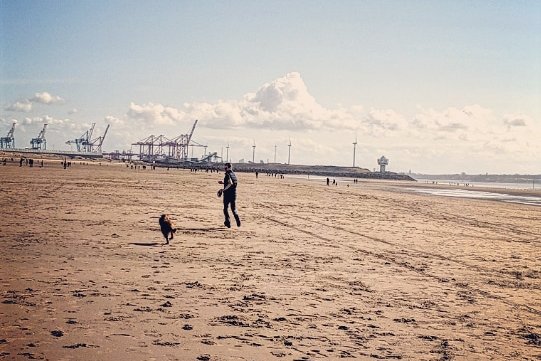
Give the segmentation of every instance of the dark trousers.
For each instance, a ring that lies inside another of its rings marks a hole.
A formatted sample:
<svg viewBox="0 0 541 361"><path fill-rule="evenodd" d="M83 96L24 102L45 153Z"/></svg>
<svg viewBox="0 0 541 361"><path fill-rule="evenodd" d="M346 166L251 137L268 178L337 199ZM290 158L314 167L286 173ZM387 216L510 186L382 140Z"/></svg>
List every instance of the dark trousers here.
<svg viewBox="0 0 541 361"><path fill-rule="evenodd" d="M225 218L225 222L228 223L230 222L230 217L228 212L228 208L230 207L237 222L239 222L239 217L236 208L236 195L225 195L223 199L223 202L224 206L223 211Z"/></svg>

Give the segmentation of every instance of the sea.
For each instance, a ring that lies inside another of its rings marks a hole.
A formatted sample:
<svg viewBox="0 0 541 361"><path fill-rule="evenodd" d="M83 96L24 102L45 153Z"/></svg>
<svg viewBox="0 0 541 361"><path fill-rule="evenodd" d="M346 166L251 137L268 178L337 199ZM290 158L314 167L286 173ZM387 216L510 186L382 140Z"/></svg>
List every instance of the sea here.
<svg viewBox="0 0 541 361"><path fill-rule="evenodd" d="M478 182L458 182L455 180L447 180L443 179L439 180L417 179L416 187L405 188L407 191L437 196L460 198L479 199L489 200L537 206L541 206L541 196L531 195L525 195L508 194L502 191L506 189L513 190L532 190L537 191L541 190L541 181L538 185L534 182L530 183L518 183ZM326 182L327 177L312 175L286 175L285 178L305 179L316 182ZM331 185L334 179L340 185L362 186L362 183L354 184L352 178L330 177ZM419 186L423 184L435 184L457 186L457 189L437 189L429 187L425 188ZM496 191L492 192L485 190L493 188ZM482 188L484 191L476 190L476 188ZM365 179L360 179L361 183ZM464 189L465 186L470 189Z"/></svg>

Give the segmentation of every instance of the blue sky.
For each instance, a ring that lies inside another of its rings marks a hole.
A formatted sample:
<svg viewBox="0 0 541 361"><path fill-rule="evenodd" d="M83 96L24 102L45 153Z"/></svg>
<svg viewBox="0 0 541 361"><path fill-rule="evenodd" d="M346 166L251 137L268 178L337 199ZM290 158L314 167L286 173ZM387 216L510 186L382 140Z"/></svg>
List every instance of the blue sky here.
<svg viewBox="0 0 541 361"><path fill-rule="evenodd" d="M228 143L233 161L252 158L252 144L256 143L256 160L273 161L275 144L279 163L287 160L287 142L292 139L292 163L352 165L352 142L358 137L356 165L371 169L377 166L376 159L383 155L390 159L388 170L434 173L451 172L484 173L541 173L541 1L104 1L0 1L0 135L4 137L13 122L17 121L16 142L23 147L48 122L48 146L67 150L66 140L80 136L95 121L97 132L112 124L103 149L130 149L130 144L151 134L163 134L171 138L188 131L195 118L200 120L193 138L219 154Z"/></svg>

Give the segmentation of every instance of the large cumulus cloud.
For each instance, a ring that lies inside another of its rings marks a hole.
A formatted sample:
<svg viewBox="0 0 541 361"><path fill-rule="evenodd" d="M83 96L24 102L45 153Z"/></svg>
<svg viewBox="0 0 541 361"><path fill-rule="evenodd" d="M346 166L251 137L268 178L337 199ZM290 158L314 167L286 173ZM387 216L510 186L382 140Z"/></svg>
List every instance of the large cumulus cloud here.
<svg viewBox="0 0 541 361"><path fill-rule="evenodd" d="M140 105L132 103L127 114L130 119L157 124L172 124L198 118L201 125L211 128L225 129L234 127L239 128L261 128L279 130L307 130L330 129L338 127L352 129L359 128L358 108L344 109L326 109L319 104L309 92L299 73L293 72L261 86L256 92L245 94L242 99L226 101L222 100L215 103L200 102L186 103L179 109L152 103Z"/></svg>
<svg viewBox="0 0 541 361"><path fill-rule="evenodd" d="M45 92L38 92L31 97L26 99L18 100L12 103L5 106L4 110L12 112L31 112L33 108L33 104L37 103L42 104L49 105L57 103L62 103L65 101L62 97Z"/></svg>

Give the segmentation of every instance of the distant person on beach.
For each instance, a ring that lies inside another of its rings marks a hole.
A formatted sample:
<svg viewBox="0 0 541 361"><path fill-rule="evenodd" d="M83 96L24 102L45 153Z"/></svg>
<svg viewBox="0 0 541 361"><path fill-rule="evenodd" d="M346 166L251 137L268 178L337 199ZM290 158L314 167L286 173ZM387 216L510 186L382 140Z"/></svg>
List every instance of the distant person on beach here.
<svg viewBox="0 0 541 361"><path fill-rule="evenodd" d="M218 191L218 196L223 196L223 204L224 206L223 211L225 219L224 225L229 228L231 227L230 221L230 217L228 211L228 207L230 206L232 211L238 227L240 227L241 223L236 207L236 190L238 181L236 176L232 169L231 163L225 163L225 173L224 180L219 182L219 184L223 184L224 187Z"/></svg>

